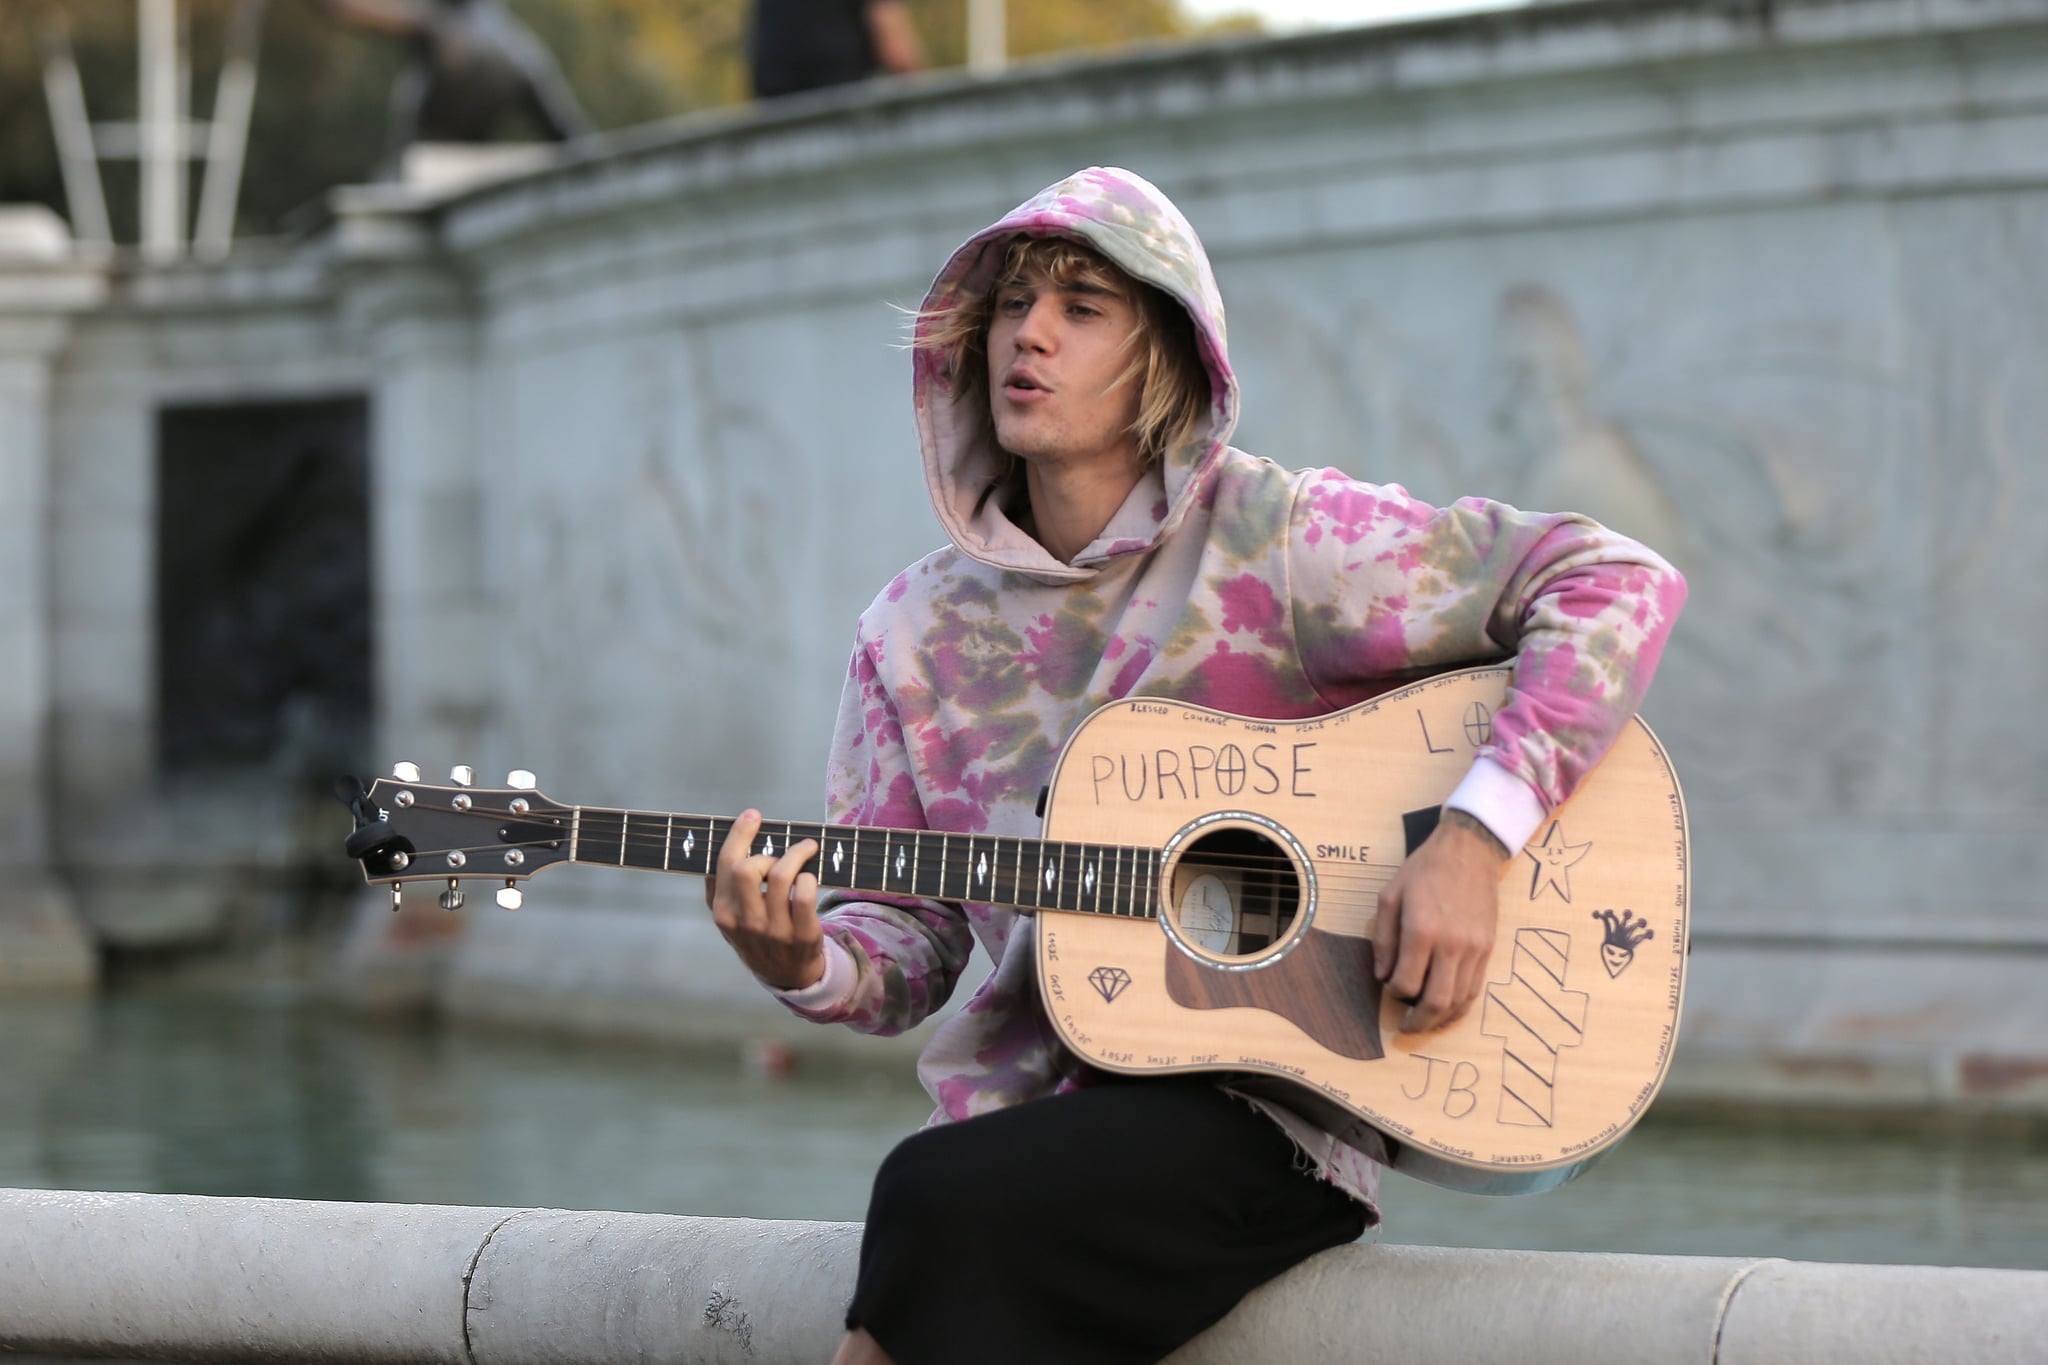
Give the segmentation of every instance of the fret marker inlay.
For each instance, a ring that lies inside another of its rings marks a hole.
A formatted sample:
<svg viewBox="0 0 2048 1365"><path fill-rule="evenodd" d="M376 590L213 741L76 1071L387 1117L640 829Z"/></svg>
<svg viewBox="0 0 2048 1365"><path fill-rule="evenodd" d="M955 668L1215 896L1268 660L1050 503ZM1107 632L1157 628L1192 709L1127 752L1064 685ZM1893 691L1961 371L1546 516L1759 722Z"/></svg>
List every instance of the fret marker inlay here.
<svg viewBox="0 0 2048 1365"><path fill-rule="evenodd" d="M842 871L844 859L844 842L834 841L833 866L835 873Z"/></svg>
<svg viewBox="0 0 2048 1365"><path fill-rule="evenodd" d="M1050 890L1056 889L1058 876L1057 865L1056 863L1046 867L1044 874L1045 889Z"/></svg>
<svg viewBox="0 0 2048 1365"><path fill-rule="evenodd" d="M694 846L694 831L687 833L682 845L683 851L686 857L693 856Z"/></svg>
<svg viewBox="0 0 2048 1365"><path fill-rule="evenodd" d="M985 852L978 861L976 871L976 879L978 883L986 883L988 875L988 861Z"/></svg>
<svg viewBox="0 0 2048 1365"><path fill-rule="evenodd" d="M900 878L903 876L906 862L905 856L899 844L896 851L895 866L896 875Z"/></svg>

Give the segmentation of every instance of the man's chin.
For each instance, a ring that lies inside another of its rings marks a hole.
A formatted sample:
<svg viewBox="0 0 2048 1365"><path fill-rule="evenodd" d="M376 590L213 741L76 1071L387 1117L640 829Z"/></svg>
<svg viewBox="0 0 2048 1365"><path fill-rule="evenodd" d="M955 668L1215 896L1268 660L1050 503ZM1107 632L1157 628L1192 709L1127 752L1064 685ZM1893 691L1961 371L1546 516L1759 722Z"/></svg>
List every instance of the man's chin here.
<svg viewBox="0 0 2048 1365"><path fill-rule="evenodd" d="M1016 459L1029 461L1043 458L1058 451L1059 444L1057 438L1043 432L1021 429L1014 425L1007 431L999 424L995 431L997 447Z"/></svg>

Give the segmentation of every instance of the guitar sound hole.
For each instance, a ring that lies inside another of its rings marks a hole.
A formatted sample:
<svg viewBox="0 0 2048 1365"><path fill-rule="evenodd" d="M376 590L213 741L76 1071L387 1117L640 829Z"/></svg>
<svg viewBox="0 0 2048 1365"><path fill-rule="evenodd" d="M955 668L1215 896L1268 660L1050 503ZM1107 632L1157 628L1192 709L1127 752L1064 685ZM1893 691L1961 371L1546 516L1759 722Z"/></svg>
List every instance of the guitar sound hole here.
<svg viewBox="0 0 2048 1365"><path fill-rule="evenodd" d="M1205 833L1190 841L1175 860L1171 882L1173 924L1183 942L1205 955L1227 959L1251 959L1287 939L1300 908L1299 876L1292 860L1280 845L1256 829L1225 827Z"/></svg>

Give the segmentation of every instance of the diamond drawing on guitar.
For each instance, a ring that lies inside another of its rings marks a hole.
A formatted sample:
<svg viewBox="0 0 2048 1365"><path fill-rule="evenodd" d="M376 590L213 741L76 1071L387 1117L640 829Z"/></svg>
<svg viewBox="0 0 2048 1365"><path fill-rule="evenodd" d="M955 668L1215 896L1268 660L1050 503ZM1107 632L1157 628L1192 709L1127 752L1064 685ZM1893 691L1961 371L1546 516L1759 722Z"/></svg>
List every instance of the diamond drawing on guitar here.
<svg viewBox="0 0 2048 1365"><path fill-rule="evenodd" d="M1128 971L1119 967L1101 966L1091 971L1087 979L1107 1003L1114 1003L1117 998L1131 983L1131 977Z"/></svg>

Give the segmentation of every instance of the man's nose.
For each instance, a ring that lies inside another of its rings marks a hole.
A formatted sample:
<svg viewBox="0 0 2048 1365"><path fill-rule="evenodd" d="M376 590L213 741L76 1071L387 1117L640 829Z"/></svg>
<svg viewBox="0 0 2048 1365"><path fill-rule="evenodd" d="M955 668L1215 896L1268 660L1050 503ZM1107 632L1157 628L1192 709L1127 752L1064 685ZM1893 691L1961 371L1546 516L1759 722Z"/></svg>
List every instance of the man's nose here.
<svg viewBox="0 0 2048 1365"><path fill-rule="evenodd" d="M1053 339L1053 320L1057 316L1053 300L1041 298L1032 302L1019 324L1016 334L1016 341L1019 346L1033 350L1047 350Z"/></svg>

